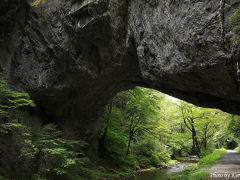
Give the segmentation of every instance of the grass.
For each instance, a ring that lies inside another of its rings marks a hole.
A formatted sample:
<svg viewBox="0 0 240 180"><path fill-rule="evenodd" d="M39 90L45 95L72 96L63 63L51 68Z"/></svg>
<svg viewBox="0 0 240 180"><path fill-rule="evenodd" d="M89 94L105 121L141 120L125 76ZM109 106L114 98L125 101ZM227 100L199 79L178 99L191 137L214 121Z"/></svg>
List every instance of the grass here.
<svg viewBox="0 0 240 180"><path fill-rule="evenodd" d="M179 161L176 160L171 160L167 163L175 163Z"/></svg>
<svg viewBox="0 0 240 180"><path fill-rule="evenodd" d="M173 178L169 177L169 179L176 180L205 180L208 175L208 172L204 171L202 171L191 169L187 169L181 172L177 175L174 177Z"/></svg>
<svg viewBox="0 0 240 180"><path fill-rule="evenodd" d="M210 166L218 159L220 158L223 153L226 153L226 150L224 149L217 149L215 150L214 151L214 152L210 154L205 156L206 157L201 158L197 165L197 167L201 168L202 167L207 165Z"/></svg>
<svg viewBox="0 0 240 180"><path fill-rule="evenodd" d="M226 152L226 150L224 149L215 149L213 153L209 154L202 158L200 160L197 164L197 167L193 169L187 169L179 173L179 174L172 178L172 179L177 180L205 180L209 174L208 169L214 164L216 160L220 158L222 154Z"/></svg>
<svg viewBox="0 0 240 180"><path fill-rule="evenodd" d="M188 177L188 180L205 180L209 174L206 170L202 170L200 171L201 170L194 172Z"/></svg>
<svg viewBox="0 0 240 180"><path fill-rule="evenodd" d="M182 157L178 157L175 159L179 161L183 161L188 160L186 158Z"/></svg>
<svg viewBox="0 0 240 180"><path fill-rule="evenodd" d="M103 171L98 169L99 168L88 169L90 168L84 168L86 169L82 169L82 176L90 179L99 179L101 177L109 178L126 177L132 175L133 171L131 170L127 171L127 170L124 171L112 169L106 169L104 173Z"/></svg>
<svg viewBox="0 0 240 180"><path fill-rule="evenodd" d="M152 171L156 170L156 167L150 167L151 172Z"/></svg>
<svg viewBox="0 0 240 180"><path fill-rule="evenodd" d="M98 179L102 177L107 178L111 178L126 177L132 174L132 172L124 172L115 170L111 170L109 169L104 172L96 167L92 168L82 168L80 171L78 168L78 172L71 172L67 174L59 175L53 178L53 179L64 180L73 180L80 179L78 180L93 179Z"/></svg>
<svg viewBox="0 0 240 180"><path fill-rule="evenodd" d="M240 147L238 147L234 149L235 151L240 152Z"/></svg>

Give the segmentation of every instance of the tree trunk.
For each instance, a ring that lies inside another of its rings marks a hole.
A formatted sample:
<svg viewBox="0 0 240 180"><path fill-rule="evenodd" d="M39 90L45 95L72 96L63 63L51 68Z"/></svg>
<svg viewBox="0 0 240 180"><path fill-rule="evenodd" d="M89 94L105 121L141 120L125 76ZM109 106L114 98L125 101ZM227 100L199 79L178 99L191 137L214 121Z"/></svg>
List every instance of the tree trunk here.
<svg viewBox="0 0 240 180"><path fill-rule="evenodd" d="M126 155L127 157L129 155L130 147L132 139L133 136L131 134L128 141L128 143Z"/></svg>
<svg viewBox="0 0 240 180"><path fill-rule="evenodd" d="M197 137L196 131L194 126L192 122L191 126L192 128L192 134L193 144L193 148L195 151L197 156L200 157L200 155L201 149L200 149Z"/></svg>
<svg viewBox="0 0 240 180"><path fill-rule="evenodd" d="M100 155L104 156L105 154L105 147L104 142L107 135L108 130L110 126L111 120L111 119L112 118L108 117L106 128L104 130L103 134L99 140L99 147ZM112 112L113 98L110 102L109 107L109 114L113 113Z"/></svg>

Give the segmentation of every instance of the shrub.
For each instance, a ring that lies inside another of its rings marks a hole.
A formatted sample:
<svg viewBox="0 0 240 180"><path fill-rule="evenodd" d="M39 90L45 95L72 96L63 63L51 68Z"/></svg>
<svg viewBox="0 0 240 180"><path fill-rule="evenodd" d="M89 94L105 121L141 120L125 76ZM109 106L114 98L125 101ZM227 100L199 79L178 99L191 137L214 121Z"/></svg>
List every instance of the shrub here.
<svg viewBox="0 0 240 180"><path fill-rule="evenodd" d="M46 174L55 175L66 174L69 168L75 166L75 165L80 166L84 164L88 160L84 155L84 148L86 145L86 143L82 141L72 140L68 140L61 138L62 135L61 131L58 131L56 125L52 124L48 124L42 128L39 132L32 135L32 139L26 140L29 146L22 149L22 156L30 156L33 158L34 166L34 173L38 173L42 176Z"/></svg>

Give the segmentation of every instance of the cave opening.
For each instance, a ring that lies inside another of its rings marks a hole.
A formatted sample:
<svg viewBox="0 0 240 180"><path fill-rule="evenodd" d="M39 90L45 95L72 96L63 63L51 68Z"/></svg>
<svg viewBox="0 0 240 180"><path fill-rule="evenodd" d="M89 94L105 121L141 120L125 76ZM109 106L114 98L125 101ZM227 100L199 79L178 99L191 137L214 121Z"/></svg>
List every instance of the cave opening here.
<svg viewBox="0 0 240 180"><path fill-rule="evenodd" d="M102 126L99 141L99 148L100 162L104 164L110 164L111 167L121 168L124 164L132 168L139 169L159 168L171 164L174 168L177 162L186 168L190 168L189 164L185 167L186 163L190 162L192 166L196 166L197 161L207 158L218 151L225 152L225 148L238 151L238 144L239 140L238 131L239 131L238 124L240 120L239 116L226 113L220 110L200 107L162 93L152 89L140 87L136 87L135 89L119 92L108 104L105 109L104 114L101 118ZM165 177L165 174L172 174L171 169L170 172L162 172L156 173L153 177L160 177L159 173ZM184 169L178 169L176 173L178 173Z"/></svg>

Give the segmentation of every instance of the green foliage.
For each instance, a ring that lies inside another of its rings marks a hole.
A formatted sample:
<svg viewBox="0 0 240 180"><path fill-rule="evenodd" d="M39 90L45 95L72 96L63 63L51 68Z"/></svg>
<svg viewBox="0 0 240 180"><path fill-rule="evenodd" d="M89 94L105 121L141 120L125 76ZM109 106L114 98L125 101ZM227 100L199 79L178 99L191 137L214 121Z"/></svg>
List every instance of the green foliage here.
<svg viewBox="0 0 240 180"><path fill-rule="evenodd" d="M206 157L201 158L197 165L198 167L199 168L200 168L206 165L210 165L214 163L216 160L220 158L223 153L226 153L226 150L224 149L217 149L215 150L214 151L214 152L205 156Z"/></svg>
<svg viewBox="0 0 240 180"><path fill-rule="evenodd" d="M212 153L212 150L210 149L201 149L200 156L201 157L203 158L204 157Z"/></svg>
<svg viewBox="0 0 240 180"><path fill-rule="evenodd" d="M127 138L120 133L115 132L117 131L109 130L105 141L105 146L108 153L110 157L116 161L116 162L120 162L121 164L125 162L125 154L127 147Z"/></svg>
<svg viewBox="0 0 240 180"><path fill-rule="evenodd" d="M240 139L240 117L236 115L231 115L231 118L228 124L228 129L236 138Z"/></svg>
<svg viewBox="0 0 240 180"><path fill-rule="evenodd" d="M20 168L18 166L17 168L27 169L26 172L30 172L29 166L30 162L28 158L25 159L20 156L20 150L29 145L24 141L29 138L30 134L30 127L29 127L22 123L24 118L25 114L24 110L29 107L34 107L35 105L28 94L14 91L8 88L7 84L4 80L0 79L0 142L2 147L0 149L1 158L2 160L0 165L3 169L0 173L0 175L8 177L11 179L16 178L13 176L22 176L21 172L17 174L8 171L4 168L7 166L11 166L14 164L10 163L13 161L16 166L20 164L22 164ZM3 178L6 179L8 178Z"/></svg>
<svg viewBox="0 0 240 180"><path fill-rule="evenodd" d="M6 135L14 131L16 132L14 133L18 132L20 136L28 136L29 134L29 127L26 126L22 124L17 122L16 120L13 120L8 123L4 123L0 125L0 134L5 135Z"/></svg>
<svg viewBox="0 0 240 180"><path fill-rule="evenodd" d="M34 174L32 178L32 180L45 180L41 178L39 174Z"/></svg>
<svg viewBox="0 0 240 180"><path fill-rule="evenodd" d="M182 119L192 141L192 148L197 155L199 156L203 155L208 151L212 149L214 149L214 144L218 141L217 136L218 131L222 129L224 124L229 120L227 115L222 112L218 110L214 110L205 108L198 107L191 104L185 103L184 102L179 105L179 110L181 113Z"/></svg>
<svg viewBox="0 0 240 180"><path fill-rule="evenodd" d="M86 145L86 143L82 141L68 140L61 138L62 132L57 130L56 125L52 124L48 124L42 128L39 132L32 135L32 139L25 140L29 146L22 149L22 156L29 156L33 158L36 164L35 169L35 173L41 174L41 176L47 173L54 174L58 175L67 173L68 169L75 165L82 166L87 160L84 155L84 148Z"/></svg>
<svg viewBox="0 0 240 180"><path fill-rule="evenodd" d="M175 176L170 179L174 180L187 180L190 175L193 171L193 169L186 169L184 170Z"/></svg>
<svg viewBox="0 0 240 180"><path fill-rule="evenodd" d="M34 102L30 99L30 96L26 93L17 92L12 90L7 87L7 83L4 80L0 79L0 120L5 117L5 122L0 122L0 134L9 134L9 133L17 130L17 129L24 133L24 130L28 128L22 124L18 122L19 119L22 115L24 113L18 110L25 107L33 107L35 106Z"/></svg>
<svg viewBox="0 0 240 180"><path fill-rule="evenodd" d="M85 178L92 179L101 179L100 177L102 177L113 179L120 179L124 177L128 177L128 176L132 175L132 171L130 171L126 169L124 172L120 170L109 168L105 171L109 171L108 172L104 172L102 171L98 168L82 168L81 173L81 177L85 177L81 179L87 179ZM74 176L72 180L78 179L75 177ZM101 178L103 179L105 178ZM64 178L63 180L65 180Z"/></svg>
<svg viewBox="0 0 240 180"><path fill-rule="evenodd" d="M19 93L8 89L7 85L4 81L0 81L0 118L7 117L7 122L1 123L0 130L0 135L9 136L15 134L20 145L20 153L18 158L31 160L32 166L31 174L34 174L34 179L44 179L48 178L57 179L79 179L82 177L96 179L103 176L112 178L112 177L128 175L133 171L142 168L155 168L167 164L171 158L182 159L182 156L193 155L193 139L197 140L200 151L198 153L203 158L199 161L197 169L191 170L186 170L179 174L178 179L186 179L186 174L191 179L196 179L196 177L205 177L206 173L205 168L215 161L225 150L217 150L210 154L211 150L220 147L229 141L240 137L239 127L240 121L238 116L229 116L218 110L202 108L186 103L180 101L176 104L170 100L164 95L153 90L137 87L135 89L119 93L108 105L102 118L102 127L99 141L100 153L102 157L101 161L104 167L97 168L91 167L87 168L83 166L88 160L85 156L84 151L87 143L80 141L67 140L63 138L62 132L58 130L57 126L53 124L49 124L43 127L37 132L31 132L31 128L22 123L23 116L22 111L27 107L36 105L30 99L29 95L23 93ZM227 131L225 125L231 119ZM195 132L194 137L192 132L193 128ZM234 137L229 133L233 133Z"/></svg>
<svg viewBox="0 0 240 180"><path fill-rule="evenodd" d="M205 170L201 170L203 171L198 171L194 172L191 174L190 175L188 178L188 180L206 180L208 175L210 174Z"/></svg>
<svg viewBox="0 0 240 180"><path fill-rule="evenodd" d="M27 163L31 166L29 170L32 179L40 180L48 178L59 179L63 177L69 177L73 174L75 178L79 175L83 166L89 160L85 157L84 150L87 144L83 141L69 140L62 138L62 132L57 130L57 126L53 124L49 124L43 127L40 131L36 133L32 133L29 127L23 125L19 123L9 126L15 128L10 130L16 134L17 134L16 139L20 145L20 150L19 155L17 160L23 159ZM14 179L14 174L5 174ZM16 176L20 178L20 175ZM0 171L1 176L2 175Z"/></svg>
<svg viewBox="0 0 240 180"><path fill-rule="evenodd" d="M202 158L200 160L198 163L196 168L192 169L187 169L179 173L179 174L172 178L172 179L177 180L205 180L208 175L209 175L208 171L207 171L212 164L218 159L220 158L223 153L226 153L226 150L224 149L215 149L213 153L209 154Z"/></svg>
<svg viewBox="0 0 240 180"><path fill-rule="evenodd" d="M232 16L231 16L229 20L231 24L240 24L240 6L237 10L237 12L236 10Z"/></svg>
<svg viewBox="0 0 240 180"><path fill-rule="evenodd" d="M165 136L166 131L159 126L164 123L163 122L158 112L160 108L159 104L160 100L164 99L164 96L147 89L137 87L135 89L119 93L106 109L103 118L103 126L101 132L101 147L104 147L103 151L104 151L106 157L113 159L112 163L120 164L123 169L127 166L133 169L137 169L141 167L146 167L159 166L159 165L167 162L170 158L165 145L160 143L157 139Z"/></svg>
<svg viewBox="0 0 240 180"><path fill-rule="evenodd" d="M175 132L175 129L173 129L173 131L169 139L168 140L167 144L171 152L172 156L172 158L176 159L180 157L181 156L188 156L192 145L190 140L189 139L189 135L187 133L183 133Z"/></svg>
<svg viewBox="0 0 240 180"><path fill-rule="evenodd" d="M240 147L238 147L234 149L235 151L240 152Z"/></svg>
<svg viewBox="0 0 240 180"><path fill-rule="evenodd" d="M82 141L65 140L62 136L62 132L58 130L57 126L53 124L46 125L37 132L32 133L29 127L18 122L23 117L20 111L26 107L35 106L26 93L19 93L8 89L7 85L4 81L0 81L0 115L5 116L9 119L7 123L2 123L0 129L0 134L5 135L12 133L17 134L21 148L21 153L19 158L30 158L32 161L32 171L35 179L39 179L48 177L60 179L72 179L83 176L88 178L109 177L122 176L131 173L131 171L142 168L154 168L166 164L171 160L170 156L177 159L180 156L186 156L192 153L192 145L193 135L191 131L194 127L196 139L200 148L199 154L203 157L198 164L198 168L191 170L187 170L179 174L178 178L181 179L187 174L193 179L206 176L206 172L203 168L214 162L225 150L216 150L212 155L210 150L216 146L216 142L220 139L222 143L218 145L220 146L226 141L225 137L226 131L223 125L231 118L220 111L200 108L190 104L179 102L176 104L166 98L166 96L153 90L138 87L132 90L119 93L110 103L106 108L102 121L102 125L100 141L101 154L104 159L103 163L111 166L104 168L84 168L84 164L88 161L84 154L86 143ZM233 133L235 137L239 137L239 118L236 116L232 116L228 128Z"/></svg>
<svg viewBox="0 0 240 180"><path fill-rule="evenodd" d="M197 170L191 169L188 169L184 170L181 172L176 176L170 179L175 180L206 180L208 175L210 174L205 170Z"/></svg>
<svg viewBox="0 0 240 180"><path fill-rule="evenodd" d="M157 167L166 163L170 160L170 155L167 150L165 145L160 143L158 140L153 138L148 137L134 144L132 152L136 155L139 166L144 167L150 167L152 166Z"/></svg>
<svg viewBox="0 0 240 180"><path fill-rule="evenodd" d="M230 23L232 26L232 31L235 33L233 37L231 38L233 47L235 48L233 49L239 51L238 49L240 41L240 6L229 19Z"/></svg>
<svg viewBox="0 0 240 180"><path fill-rule="evenodd" d="M81 168L87 160L84 154L84 150L86 143L82 141L68 140L62 138L62 132L57 129L56 125L52 124L49 124L43 127L39 132L35 133L31 133L31 128L26 125L21 122L23 122L24 114L22 110L27 107L34 107L35 105L28 94L14 91L8 88L7 84L4 80L0 80L0 119L3 118L5 122L0 122L0 136L13 136L16 140L18 142L17 147L20 151L19 157L15 160L28 159L28 163L32 163L32 173L34 174L33 179L40 179L47 176L47 174L52 176L55 175L67 174L70 168L76 167Z"/></svg>
<svg viewBox="0 0 240 180"><path fill-rule="evenodd" d="M3 114L8 114L7 110L14 109L18 109L18 108L31 106L33 107L35 106L34 102L30 99L30 96L26 93L17 92L12 90L7 87L7 83L4 80L0 79L0 115Z"/></svg>
<svg viewBox="0 0 240 180"><path fill-rule="evenodd" d="M212 150L225 144L227 140L230 136L227 131L225 125L229 120L229 115L215 109L210 109L202 108L180 101L175 103L170 100L164 95L153 90L137 87L135 89L119 93L110 103L106 108L104 115L102 118L103 124L100 141L103 153L103 158L108 160L112 166L122 170L135 170L141 168L145 168L158 167L168 163L171 158L178 159L185 159L181 156L188 156L196 153L193 149L193 135L190 130L194 127L195 135L194 135L198 142L199 150L198 155L202 157L210 158L201 160L204 164L211 160L211 156L208 156ZM193 180L196 176L206 176L205 170L195 171L191 175Z"/></svg>

